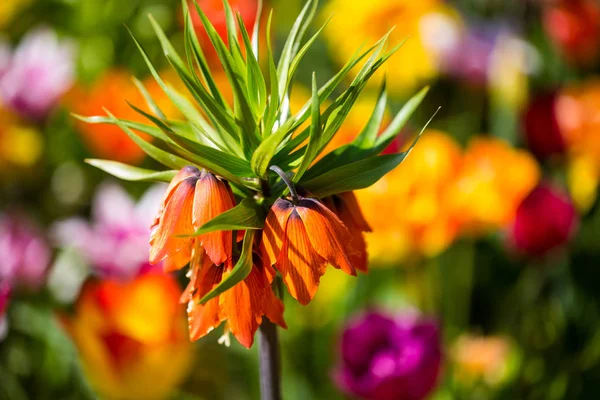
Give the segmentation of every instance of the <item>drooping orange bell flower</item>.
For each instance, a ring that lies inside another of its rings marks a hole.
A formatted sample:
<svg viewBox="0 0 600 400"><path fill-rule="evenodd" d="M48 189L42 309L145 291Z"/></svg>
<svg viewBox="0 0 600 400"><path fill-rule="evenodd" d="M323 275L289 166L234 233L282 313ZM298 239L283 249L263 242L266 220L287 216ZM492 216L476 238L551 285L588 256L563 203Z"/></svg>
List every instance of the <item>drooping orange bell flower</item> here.
<svg viewBox="0 0 600 400"><path fill-rule="evenodd" d="M205 223L223 212L233 208L235 201L228 183L218 178L210 172L202 171L192 166L185 166L173 179L168 187L161 207L152 227L150 260L153 264L165 260L165 270L169 271L178 270L191 260L193 245L197 242L202 246L213 263L219 265L231 260L232 248L232 231L213 232L193 237L179 237L191 234Z"/></svg>
<svg viewBox="0 0 600 400"><path fill-rule="evenodd" d="M272 292L271 285L275 272L264 266L259 262L255 263L249 275L230 289L211 299L204 304L200 304L200 299L222 281L231 271L234 264L230 261L218 266L214 264L201 247L197 247L198 255L192 262L190 282L181 298L181 303L188 303L188 320L190 339L195 341L209 333L222 322L226 320L226 332L231 332L242 345L248 348L252 346L255 333L262 321L263 315L282 327L287 328L283 318L284 307L282 301Z"/></svg>
<svg viewBox="0 0 600 400"><path fill-rule="evenodd" d="M345 192L323 199L324 204L332 211L336 214L348 230L352 237L350 246L354 251L350 253L350 260L353 266L358 270L362 272L367 272L368 268L368 255L366 249L366 243L364 237L363 232L371 232L371 228L364 217L357 200L354 192Z"/></svg>
<svg viewBox="0 0 600 400"><path fill-rule="evenodd" d="M352 253L357 251L352 247L352 236L340 219L317 199L300 197L296 203L283 198L277 199L271 208L265 223L261 245L265 266L275 265L280 272L292 296L304 305L308 304L315 294L322 276L328 263L352 276L357 274L352 262Z"/></svg>

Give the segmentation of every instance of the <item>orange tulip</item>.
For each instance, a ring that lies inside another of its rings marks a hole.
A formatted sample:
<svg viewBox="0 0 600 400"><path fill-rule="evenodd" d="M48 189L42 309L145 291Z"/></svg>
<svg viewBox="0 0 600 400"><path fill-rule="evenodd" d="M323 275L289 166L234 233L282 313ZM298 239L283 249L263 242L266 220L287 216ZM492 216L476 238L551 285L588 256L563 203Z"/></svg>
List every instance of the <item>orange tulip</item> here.
<svg viewBox="0 0 600 400"><path fill-rule="evenodd" d="M181 302L188 303L188 319L190 339L194 341L206 335L226 320L226 332L231 332L243 346L249 348L253 345L254 335L264 316L283 327L287 328L283 318L284 306L280 299L276 297L271 288L274 271L270 271L260 263L255 264L247 277L230 289L211 299L204 304L200 304L199 300L217 285L230 273L233 267L233 262L227 262L218 266L212 263L211 259L199 248L199 257L192 265L190 283L181 297Z"/></svg>
<svg viewBox="0 0 600 400"><path fill-rule="evenodd" d="M154 264L166 259L165 270L169 271L179 269L191 260L193 244L197 241L204 249L213 263L219 265L231 260L232 248L232 231L221 231L204 234L197 237L177 237L191 234L205 223L223 212L233 208L235 201L229 185L209 172L199 170L191 165L180 170L168 187L159 213L152 227L150 258L150 262Z"/></svg>
<svg viewBox="0 0 600 400"><path fill-rule="evenodd" d="M350 254L350 260L353 266L358 270L366 273L368 269L368 255L366 249L366 244L363 232L371 232L371 228L365 219L359 205L354 192L347 192L335 195L323 200L327 207L334 212L348 229L352 237L350 247L357 250Z"/></svg>
<svg viewBox="0 0 600 400"><path fill-rule="evenodd" d="M264 261L267 266L275 265L280 272L292 296L304 305L308 304L316 292L321 277L324 273L327 263L352 275L356 275L355 268L352 263L352 254L357 251L352 248L352 235L336 215L316 199L300 197L296 204L286 199L280 198L275 201L266 219L261 246Z"/></svg>
<svg viewBox="0 0 600 400"><path fill-rule="evenodd" d="M179 286L173 277L159 273L148 273L127 282L108 280L87 283L75 306L74 316L64 319L67 330L73 339L81 356L83 367L93 386L104 398L137 400L165 398L185 378L192 360L193 349L186 335L185 319L182 310L178 306Z"/></svg>

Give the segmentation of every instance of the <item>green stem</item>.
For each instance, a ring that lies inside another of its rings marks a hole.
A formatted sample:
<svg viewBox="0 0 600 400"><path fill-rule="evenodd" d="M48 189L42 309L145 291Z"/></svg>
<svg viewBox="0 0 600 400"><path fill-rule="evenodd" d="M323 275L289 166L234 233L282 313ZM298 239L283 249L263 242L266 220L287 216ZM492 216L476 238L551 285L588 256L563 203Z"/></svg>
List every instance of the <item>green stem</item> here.
<svg viewBox="0 0 600 400"><path fill-rule="evenodd" d="M288 188L290 192L290 194L292 198L292 202L296 205L298 204L299 198L295 188L293 184L290 180L286 173L278 166L276 165L272 165L269 169L279 175Z"/></svg>

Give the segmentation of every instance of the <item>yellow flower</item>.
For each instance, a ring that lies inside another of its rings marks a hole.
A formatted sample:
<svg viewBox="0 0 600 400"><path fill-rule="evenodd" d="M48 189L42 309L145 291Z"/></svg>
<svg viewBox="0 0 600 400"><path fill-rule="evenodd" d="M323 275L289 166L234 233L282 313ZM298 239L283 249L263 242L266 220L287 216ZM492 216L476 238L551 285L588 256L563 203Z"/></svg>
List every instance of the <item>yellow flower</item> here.
<svg viewBox="0 0 600 400"><path fill-rule="evenodd" d="M357 192L358 199L366 219L374 232L365 234L368 252L372 260L390 264L413 254L432 256L444 250L456 237L457 225L445 201L459 168L461 151L457 143L443 132L428 130L423 136L408 158L397 168L371 187Z"/></svg>
<svg viewBox="0 0 600 400"><path fill-rule="evenodd" d="M506 142L496 138L476 137L470 143L464 155L461 169L454 189L451 193L451 197L447 199L460 221L462 229L471 233L479 233L504 227L513 220L517 207L539 181L541 174L540 169L533 156L525 151L513 148Z"/></svg>
<svg viewBox="0 0 600 400"><path fill-rule="evenodd" d="M518 362L518 355L514 346L509 339L499 336L482 337L470 335L462 335L456 342L453 347L451 353L451 358L454 363L454 372L456 380L466 386L482 381L490 386L496 386L510 379L512 373L516 370L515 366Z"/></svg>
<svg viewBox="0 0 600 400"><path fill-rule="evenodd" d="M408 39L401 49L387 62L388 88L391 92L402 93L414 88L417 84L437 76L437 69L431 53L427 51L422 41L421 34L421 18L431 12L439 11L445 7L440 0L374 0L370 1L354 0L330 0L323 9L322 16L326 18L334 14L324 33L334 56L338 62L343 63L353 55L358 47L364 44L371 45L381 38L388 30L396 26L390 37L389 49ZM380 80L376 78L369 81L375 84L379 84Z"/></svg>
<svg viewBox="0 0 600 400"><path fill-rule="evenodd" d="M20 123L17 118L8 112L0 111L0 169L7 166L26 168L34 166L39 160L42 154L44 145L44 141L41 133L34 128Z"/></svg>
<svg viewBox="0 0 600 400"><path fill-rule="evenodd" d="M33 0L2 0L0 3L0 27L4 26L12 20L14 16L27 6Z"/></svg>
<svg viewBox="0 0 600 400"><path fill-rule="evenodd" d="M148 399L164 399L185 377L190 365L193 348L187 337L186 323L183 312L178 303L180 290L173 277L159 273L148 273L128 282L109 280L87 283L75 307L75 315L65 320L66 326L80 353L85 371L97 391L106 398L127 400Z"/></svg>
<svg viewBox="0 0 600 400"><path fill-rule="evenodd" d="M567 87L559 96L557 102L557 120L567 147L569 165L568 170L568 183L571 194L578 208L582 211L587 211L593 204L596 198L598 185L600 177L600 80L591 80L580 86Z"/></svg>

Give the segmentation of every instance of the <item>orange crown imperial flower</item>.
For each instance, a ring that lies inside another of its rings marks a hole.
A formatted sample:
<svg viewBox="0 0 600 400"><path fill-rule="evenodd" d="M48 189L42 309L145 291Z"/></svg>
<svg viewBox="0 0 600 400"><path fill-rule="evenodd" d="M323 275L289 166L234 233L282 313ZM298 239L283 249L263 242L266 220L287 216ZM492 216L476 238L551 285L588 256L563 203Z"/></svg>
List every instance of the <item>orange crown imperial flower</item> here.
<svg viewBox="0 0 600 400"><path fill-rule="evenodd" d="M226 331L231 332L241 344L248 348L252 346L255 333L264 316L282 327L287 328L283 318L284 307L282 302L273 292L271 285L274 276L274 272L262 266L260 262L253 265L250 273L246 278L228 290L200 305L200 299L216 287L232 271L233 265L230 261L218 266L212 263L210 259L201 249L197 261L192 263L190 281L181 298L181 303L188 303L188 321L191 340L196 340L206 335L227 319Z"/></svg>
<svg viewBox="0 0 600 400"><path fill-rule="evenodd" d="M193 243L197 241L204 249L213 263L219 265L231 260L232 252L232 231L221 231L208 233L194 237L180 237L192 233L202 225L223 212L233 208L235 201L228 183L218 178L210 172L201 171L192 166L187 166L180 170L171 182L167 190L160 210L152 227L150 258L150 263L156 263L165 260L165 270L169 271L179 269L190 261L192 253Z"/></svg>
<svg viewBox="0 0 600 400"><path fill-rule="evenodd" d="M270 209L264 227L261 248L266 266L275 266L280 273L291 295L303 305L308 304L315 294L321 277L325 272L327 263L351 275L356 275L356 271L351 261L352 255L357 252L351 246L353 242L351 234L338 217L321 202L314 198L299 197L290 182L286 182L292 194L292 200L278 198ZM281 177L286 180L282 172Z"/></svg>
<svg viewBox="0 0 600 400"><path fill-rule="evenodd" d="M353 266L358 270L366 273L368 270L368 257L364 235L363 233L372 231L361 210L354 192L345 192L323 199L324 204L337 215L343 224L348 230L351 236L350 248L354 250L350 255L350 259Z"/></svg>
<svg viewBox="0 0 600 400"><path fill-rule="evenodd" d="M181 299L187 304L191 340L199 339L226 320L226 327L244 346L251 347L257 327L263 323L266 332L274 328L262 318L284 327L283 304L270 287L275 279L284 281L292 296L305 305L313 298L328 264L351 275L367 270L367 255L363 232L371 231L356 202L353 192L373 184L403 161L412 147L402 153L386 154L382 153L397 136L427 93L427 87L415 94L382 130L387 104L385 79L368 122L352 142L331 150L334 139L369 80L398 48L387 51L389 33L365 51L357 52L340 71L319 88L313 73L311 98L298 111L290 112L289 96L298 64L324 27L306 41L304 35L317 11L317 1L307 0L283 46L282 55L275 57L271 48L270 33L271 17L267 21L267 29L260 29L260 5L251 34L240 13L223 0L227 43L197 2L183 2L186 57L179 55L158 22L150 16L150 21L166 57L189 93L181 93L178 88L165 82L138 41L134 40L153 78L180 115L181 119L170 119L163 106L141 82L135 81L147 106L132 105L132 109L151 124L116 117L107 111L107 116L77 117L85 122L116 125L148 155L169 169L154 171L108 160L87 160L93 165L120 178L135 181L161 181L170 183L152 228L150 263L163 263L165 271L173 271L190 264L190 282ZM189 7L191 3L219 61L230 88L224 93L196 33ZM310 194L298 197L295 186ZM347 88L343 86L351 74L355 77ZM267 62L259 62L260 53Z"/></svg>

